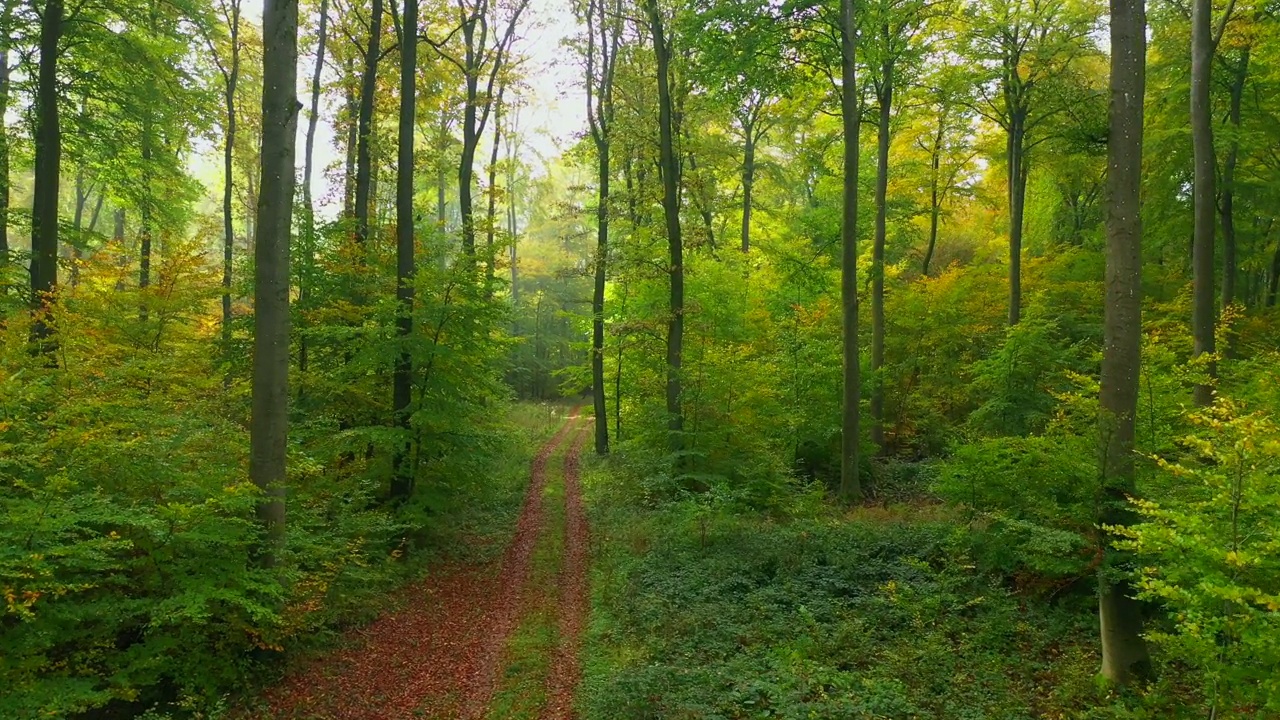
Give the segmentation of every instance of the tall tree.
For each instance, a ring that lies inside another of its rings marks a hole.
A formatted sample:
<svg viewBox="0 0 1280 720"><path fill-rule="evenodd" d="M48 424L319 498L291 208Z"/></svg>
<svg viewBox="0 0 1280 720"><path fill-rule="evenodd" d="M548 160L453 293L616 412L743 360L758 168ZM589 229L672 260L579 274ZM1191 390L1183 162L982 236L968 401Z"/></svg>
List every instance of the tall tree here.
<svg viewBox="0 0 1280 720"><path fill-rule="evenodd" d="M885 248L887 236L889 165L894 98L901 75L910 69L911 55L917 50L915 40L924 23L929 5L925 0L879 0L868 4L868 24L874 28L869 40L863 43L870 67L871 81L878 107L877 142L877 170L875 192L876 219L871 272L872 278L872 339L871 358L872 390L870 402L871 422L871 440L878 450L884 449L884 384L881 377L884 360L885 330Z"/></svg>
<svg viewBox="0 0 1280 720"><path fill-rule="evenodd" d="M415 223L414 200L416 108L417 100L416 85L418 32L418 0L405 0L400 31L401 66L396 205L397 239L397 336L399 347L394 368L393 391L393 412L396 424L404 436L396 447L391 493L394 499L405 499L411 495L414 486L413 465L410 461L409 437L413 368L410 340L413 330L415 255Z"/></svg>
<svg viewBox="0 0 1280 720"><path fill-rule="evenodd" d="M846 501L861 497L862 491L859 475L859 431L861 387L858 328L857 262L859 145L861 112L857 81L857 51L858 29L853 0L842 0L839 25L841 65L840 100L843 129L843 195L841 273L841 289L843 344L842 434L840 494Z"/></svg>
<svg viewBox="0 0 1280 720"><path fill-rule="evenodd" d="M1053 136L1044 128L1051 120L1068 110L1076 99L1067 90L1078 60L1093 50L1089 36L1096 19L1086 5L1065 3L1061 0L987 0L974 8L968 30L969 53L978 66L976 111L1001 128L1005 135L1006 194L1009 223L1009 325L1017 324L1021 316L1021 266L1027 181L1031 166L1030 153L1036 146Z"/></svg>
<svg viewBox="0 0 1280 720"><path fill-rule="evenodd" d="M255 309L249 475L253 483L264 493L257 513L267 532L268 546L262 557L265 565L272 565L285 533L285 495L288 424L290 244L295 183L296 130L298 118L297 71L298 0L265 0L263 15L263 65L261 183L257 212L257 236L255 244Z"/></svg>
<svg viewBox="0 0 1280 720"><path fill-rule="evenodd" d="M320 118L320 101L322 90L322 80L328 41L328 26L329 0L321 0L318 11L318 27L316 45L316 61L311 78L309 112L304 148L304 168L302 178L303 241L301 247L303 255L299 281L298 304L305 308L310 299L311 289L310 284L317 240L314 199L312 193L316 136ZM305 330L299 330L299 394L303 392L305 377L309 367L310 340Z"/></svg>
<svg viewBox="0 0 1280 720"><path fill-rule="evenodd" d="M224 60L211 38L207 37L210 51L223 79L223 94L225 115L224 128L223 169L224 174L222 203L223 219L222 338L225 348L229 348L231 339L232 299L231 295L234 245L234 225L233 210L234 188L234 162L237 125L237 109L236 96L240 73L241 44L240 39L241 9L240 0L219 0L220 9L229 34L229 58Z"/></svg>
<svg viewBox="0 0 1280 720"><path fill-rule="evenodd" d="M476 230L474 220L473 184L475 155L494 105L498 77L509 60L519 19L529 4L529 0L516 0L510 7L504 28L497 12L499 4L490 0L459 0L457 4L460 22L446 37L438 41L428 37L427 41L441 57L456 67L463 75L465 87L463 102L462 145L458 174L459 201L462 224L462 252L474 263ZM450 48L451 41L460 34L462 43L461 53Z"/></svg>
<svg viewBox="0 0 1280 720"><path fill-rule="evenodd" d="M488 205L486 218L485 287L486 296L491 298L496 277L496 263L497 205L498 192L497 175L502 144L503 112L506 108L504 101L506 83L500 85L494 106L493 129L491 152L487 169L487 187Z"/></svg>
<svg viewBox="0 0 1280 720"><path fill-rule="evenodd" d="M356 241L362 245L367 241L370 232L371 192L373 174L371 148L373 117L377 82L377 70L382 54L381 48L382 18L384 11L383 0L372 0L368 42L364 55L364 65L359 102L357 133L355 196L354 200L355 234Z"/></svg>
<svg viewBox="0 0 1280 720"><path fill-rule="evenodd" d="M659 114L659 163L663 192L662 196L669 257L669 313L666 346L666 401L670 451L678 457L684 448L684 417L681 405L681 377L683 354L684 308L684 271L683 244L680 212L679 165L675 147L675 123L671 85L671 48L666 37L664 18L656 0L645 0L644 7L647 17L656 60Z"/></svg>
<svg viewBox="0 0 1280 720"><path fill-rule="evenodd" d="M5 2L0 13L0 270L6 267L9 260L10 247L8 233L10 198L10 151L8 135L7 118L11 94L10 39L13 33L12 25L13 13L16 3ZM7 288L0 286L0 292L7 292Z"/></svg>
<svg viewBox="0 0 1280 720"><path fill-rule="evenodd" d="M1141 244L1142 236L1141 201L1146 32L1144 0L1111 0L1110 120L1107 187L1108 195L1104 337L1100 398L1101 474L1105 496L1099 520L1104 527L1127 526L1134 518L1128 500L1136 491L1134 454L1135 426L1140 374L1142 327ZM1114 551L1105 548L1106 559L1099 573L1099 606L1103 676L1121 685L1149 675L1152 668L1142 633L1141 608L1133 596L1134 590Z"/></svg>
<svg viewBox="0 0 1280 720"><path fill-rule="evenodd" d="M963 78L944 65L933 77L925 91L925 102L931 122L917 136L916 145L927 154L929 171L929 222L928 237L922 263L922 274L929 277L939 236L943 207L958 189L962 179L974 156L970 141L972 114L967 111L960 100L962 93L960 85ZM934 62L943 62L940 57Z"/></svg>
<svg viewBox="0 0 1280 720"><path fill-rule="evenodd" d="M614 80L622 33L620 0L586 0L576 8L586 27L585 64L585 83L589 129L597 153L597 239L594 262L594 283L592 305L592 389L595 421L595 451L601 455L607 454L609 449L608 419L605 398L604 355L604 310L609 239L611 162L611 135L615 119Z"/></svg>
<svg viewBox="0 0 1280 720"><path fill-rule="evenodd" d="M1212 0L1191 0L1191 54L1190 109L1194 171L1192 199L1193 217L1192 267L1193 275L1193 315L1192 319L1193 353L1194 357L1209 356L1205 369L1209 379L1195 385L1194 398L1197 405L1206 406L1212 403L1216 364L1212 358L1216 352L1215 263L1215 234L1217 202L1216 176L1217 168L1213 136L1212 71L1214 56L1234 6L1233 1L1220 17L1216 29L1214 25Z"/></svg>
<svg viewBox="0 0 1280 720"><path fill-rule="evenodd" d="M48 314L57 280L59 197L61 156L61 129L58 102L58 64L64 24L64 6L62 0L46 0L40 18L39 50L40 54L36 91L35 165L32 220L30 281L32 308L37 317L32 332L36 340L46 340L53 334ZM54 345L42 341L41 346L45 352L52 352Z"/></svg>

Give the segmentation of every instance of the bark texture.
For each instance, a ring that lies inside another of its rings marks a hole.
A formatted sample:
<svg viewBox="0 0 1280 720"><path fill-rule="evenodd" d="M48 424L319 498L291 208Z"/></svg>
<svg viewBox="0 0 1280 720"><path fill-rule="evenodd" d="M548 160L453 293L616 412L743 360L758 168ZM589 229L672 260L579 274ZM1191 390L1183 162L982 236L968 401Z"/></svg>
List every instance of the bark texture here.
<svg viewBox="0 0 1280 720"><path fill-rule="evenodd" d="M39 46L40 54L36 91L35 168L33 198L30 277L32 310L35 316L32 334L42 352L53 353L54 345L47 341L53 333L50 311L52 298L57 282L59 196L61 157L61 133L58 103L58 79L59 43L64 29L64 6L62 0L46 0L41 16Z"/></svg>
<svg viewBox="0 0 1280 720"><path fill-rule="evenodd" d="M405 0L400 48L401 54L400 102L396 204L397 220L397 336L399 347L394 369L393 388L393 413L397 427L402 431L403 438L396 448L391 494L394 499L405 499L411 495L414 487L413 464L410 459L410 415L413 379L413 368L410 340L413 331L414 277L416 271L415 242L414 184L416 113L416 87L418 0Z"/></svg>
<svg viewBox="0 0 1280 720"><path fill-rule="evenodd" d="M1193 199L1193 307L1192 328L1194 357L1216 353L1215 337L1214 259L1216 200L1216 162L1213 141L1211 94L1211 74L1214 49L1211 0L1192 0L1190 111L1194 164ZM1212 402L1213 391L1212 378L1216 376L1216 363L1210 362L1206 368L1211 380L1196 386L1194 396L1197 405L1206 406Z"/></svg>
<svg viewBox="0 0 1280 720"><path fill-rule="evenodd" d="M1104 492L1099 523L1109 526L1126 525L1134 520L1128 499L1136 492L1134 458L1135 422L1140 381L1141 311L1141 226L1140 200L1145 78L1145 16L1143 0L1111 0L1111 55L1110 128L1108 150L1108 198L1104 338L1100 398L1101 474ZM1099 606L1103 676L1121 685L1151 675L1151 664L1142 634L1141 610L1123 568L1124 557L1107 547L1106 557L1099 574Z"/></svg>
<svg viewBox="0 0 1280 720"><path fill-rule="evenodd" d="M684 309L684 277L682 232L680 215L679 170L674 141L675 134L670 76L671 52L666 40L664 21L656 0L646 0L645 6L648 16L656 59L659 102L659 117L660 165L663 190L663 205L669 255L669 316L666 348L667 355L666 399L668 418L669 448L678 459L684 448L684 417L681 405L681 375L683 351Z"/></svg>
<svg viewBox="0 0 1280 720"><path fill-rule="evenodd" d="M288 428L290 242L295 184L296 133L299 110L297 92L297 55L298 0L266 0L263 13L263 77L261 183L257 211L257 236L255 244L255 311L249 470L251 481L265 493L257 514L266 529L267 542L261 561L270 567L284 539L286 467Z"/></svg>
<svg viewBox="0 0 1280 720"><path fill-rule="evenodd" d="M840 495L847 501L861 497L862 489L859 477L859 420L861 392L858 329L857 260L858 179L859 158L860 111L856 77L857 61L856 51L857 31L853 0L842 0L840 17L842 69L841 104L844 134L844 156L841 283L843 342L842 435Z"/></svg>

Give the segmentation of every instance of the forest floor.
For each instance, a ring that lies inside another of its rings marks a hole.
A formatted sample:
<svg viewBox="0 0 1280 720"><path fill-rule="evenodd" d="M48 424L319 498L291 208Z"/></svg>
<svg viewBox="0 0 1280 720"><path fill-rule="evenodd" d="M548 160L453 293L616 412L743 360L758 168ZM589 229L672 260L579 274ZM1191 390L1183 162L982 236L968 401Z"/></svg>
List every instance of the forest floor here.
<svg viewBox="0 0 1280 720"><path fill-rule="evenodd" d="M352 632L343 647L300 668L264 694L260 717L306 719L393 720L398 718L552 720L574 718L573 699L581 673L579 655L588 608L588 528L581 497L578 463L587 428L576 409L553 437L543 445L532 460L528 485L512 539L499 559L482 562L455 562L434 569L423 579L405 589L404 602L369 625Z"/></svg>

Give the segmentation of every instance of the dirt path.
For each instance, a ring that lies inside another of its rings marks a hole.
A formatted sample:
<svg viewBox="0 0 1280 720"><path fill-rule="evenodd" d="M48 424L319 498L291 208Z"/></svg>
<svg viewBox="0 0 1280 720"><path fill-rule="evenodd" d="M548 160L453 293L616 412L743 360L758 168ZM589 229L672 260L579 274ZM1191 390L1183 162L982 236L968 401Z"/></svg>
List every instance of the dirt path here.
<svg viewBox="0 0 1280 720"><path fill-rule="evenodd" d="M529 486L511 543L499 563L440 568L407 592L409 600L402 609L385 615L357 633L353 646L324 658L270 690L264 698L268 718L330 718L348 720L396 720L400 718L454 718L474 720L484 717L501 679L508 653L507 644L526 612L530 595L551 589L531 587L531 565L538 538L548 531L543 504L548 462L569 436L575 437L565 459L565 564L561 572L560 643L547 673L547 703L540 717L568 719L578 672L577 650L586 613L586 525L577 477L578 458L583 441L580 419L576 411L532 461Z"/></svg>
<svg viewBox="0 0 1280 720"><path fill-rule="evenodd" d="M580 656L582 636L589 610L588 578L589 560L588 554L589 544L588 527L582 498L578 464L583 445L590 435L585 427L578 434L565 460L564 474L565 522L564 564L561 569L559 615L559 642L547 679L547 701L541 716L544 720L572 720L574 694L581 675Z"/></svg>

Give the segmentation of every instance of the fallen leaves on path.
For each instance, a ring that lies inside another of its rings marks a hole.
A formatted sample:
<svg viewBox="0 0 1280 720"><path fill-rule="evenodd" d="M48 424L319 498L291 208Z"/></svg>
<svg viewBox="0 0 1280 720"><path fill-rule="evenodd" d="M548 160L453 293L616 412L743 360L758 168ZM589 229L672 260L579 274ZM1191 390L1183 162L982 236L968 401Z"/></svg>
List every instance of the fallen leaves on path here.
<svg viewBox="0 0 1280 720"><path fill-rule="evenodd" d="M337 720L397 720L401 718L455 718L473 720L483 716L497 684L507 641L524 614L533 551L545 520L542 505L547 460L577 425L577 412L539 452L532 462L530 483L511 543L499 563L448 566L435 571L417 585L408 589L404 605L353 634L353 646L321 659L270 690L264 698L270 718L331 718Z"/></svg>
<svg viewBox="0 0 1280 720"><path fill-rule="evenodd" d="M582 448L589 433L580 431L565 459L564 476L566 521L564 563L559 584L561 592L559 607L559 645L551 665L547 686L547 703L541 716L545 720L570 720L576 716L573 705L576 688L581 675L580 656L583 631L588 613L588 585L589 547L588 528L582 497L579 469L579 461Z"/></svg>

